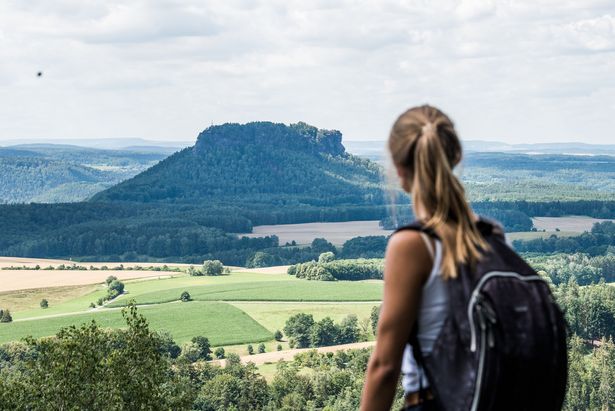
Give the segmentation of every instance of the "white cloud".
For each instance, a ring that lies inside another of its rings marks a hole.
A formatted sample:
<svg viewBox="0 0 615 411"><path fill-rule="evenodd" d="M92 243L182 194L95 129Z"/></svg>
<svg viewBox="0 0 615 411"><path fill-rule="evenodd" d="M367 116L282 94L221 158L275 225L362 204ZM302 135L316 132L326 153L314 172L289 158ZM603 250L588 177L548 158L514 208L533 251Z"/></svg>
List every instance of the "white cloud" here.
<svg viewBox="0 0 615 411"><path fill-rule="evenodd" d="M190 139L212 122L267 120L287 122L306 121L320 127L341 129L348 139L383 139L394 117L410 105L429 102L442 106L456 121L464 137L513 141L611 141L615 54L615 4L605 0L500 0L414 0L328 1L270 0L157 1L11 0L0 2L0 140L23 137L133 137ZM41 79L34 75L39 69L45 72Z"/></svg>

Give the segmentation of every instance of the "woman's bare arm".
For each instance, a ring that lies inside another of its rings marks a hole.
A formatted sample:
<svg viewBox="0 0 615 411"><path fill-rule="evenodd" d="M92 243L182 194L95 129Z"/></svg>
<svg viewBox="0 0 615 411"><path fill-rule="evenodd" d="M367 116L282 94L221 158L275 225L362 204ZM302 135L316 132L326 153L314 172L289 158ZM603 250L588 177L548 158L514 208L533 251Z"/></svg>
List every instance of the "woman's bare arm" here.
<svg viewBox="0 0 615 411"><path fill-rule="evenodd" d="M415 231L401 231L391 237L387 246L385 258L383 302L377 329L377 342L368 365L365 384L362 396L361 411L382 410L389 410L392 404L396 387L399 377L403 352L416 317L422 287L431 269L432 261L419 233Z"/></svg>

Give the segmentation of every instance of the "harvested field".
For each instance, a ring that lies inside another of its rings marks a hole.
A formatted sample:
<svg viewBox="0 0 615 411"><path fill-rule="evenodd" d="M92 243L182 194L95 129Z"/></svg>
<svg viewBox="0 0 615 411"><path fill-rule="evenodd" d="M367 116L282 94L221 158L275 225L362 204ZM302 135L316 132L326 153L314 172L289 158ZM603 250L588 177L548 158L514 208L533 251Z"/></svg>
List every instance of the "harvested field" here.
<svg viewBox="0 0 615 411"><path fill-rule="evenodd" d="M391 234L393 230L385 230L380 227L378 220L371 220L367 221L360 221L317 223L289 224L273 225L263 225L253 227L253 233L249 234L239 234L240 236L255 237L261 237L269 235L277 235L281 245L294 240L301 245L310 244L316 238L324 238L336 245L341 245L346 241L354 237L361 236L385 236Z"/></svg>
<svg viewBox="0 0 615 411"><path fill-rule="evenodd" d="M0 293L8 291L78 285L84 285L102 283L108 276L112 275L122 280L138 278L145 278L166 277L170 275L175 275L179 274L175 272L136 270L24 270L0 270Z"/></svg>
<svg viewBox="0 0 615 411"><path fill-rule="evenodd" d="M40 307L40 302L43 298L48 300L51 307L55 307L58 304L91 294L101 286L97 285L80 285L76 286L40 288L11 291L0 293L0 308L9 308L12 312L37 309L41 316L48 311L43 311Z"/></svg>
<svg viewBox="0 0 615 411"><path fill-rule="evenodd" d="M532 218L535 228L539 230L556 231L556 228L562 231L569 231L578 232L589 231L595 223L606 221L615 221L611 219L600 219L584 216L567 216L565 217L536 217Z"/></svg>

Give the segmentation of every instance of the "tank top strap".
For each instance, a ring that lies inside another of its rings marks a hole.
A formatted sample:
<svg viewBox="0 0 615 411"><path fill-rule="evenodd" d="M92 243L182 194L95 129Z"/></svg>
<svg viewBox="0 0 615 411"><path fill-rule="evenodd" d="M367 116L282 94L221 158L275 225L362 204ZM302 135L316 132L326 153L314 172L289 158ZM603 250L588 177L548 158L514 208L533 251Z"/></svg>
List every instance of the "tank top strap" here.
<svg viewBox="0 0 615 411"><path fill-rule="evenodd" d="M434 239L435 249L432 269L428 278L424 286L427 287L431 285L440 272L440 268L442 260L442 253L443 255L442 245L441 241L437 239Z"/></svg>

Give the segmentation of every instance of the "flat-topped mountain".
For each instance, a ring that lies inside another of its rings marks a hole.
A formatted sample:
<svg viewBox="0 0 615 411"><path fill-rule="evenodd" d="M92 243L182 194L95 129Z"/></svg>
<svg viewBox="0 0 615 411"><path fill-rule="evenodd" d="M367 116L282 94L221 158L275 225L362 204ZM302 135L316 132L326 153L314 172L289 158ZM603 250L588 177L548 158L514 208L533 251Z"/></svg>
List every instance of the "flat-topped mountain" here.
<svg viewBox="0 0 615 411"><path fill-rule="evenodd" d="M267 122L255 122L244 124L227 124L210 127L200 133L194 146L185 148L138 175L94 196L92 201L121 201L186 203L201 200L211 204L232 204L239 207L250 207L250 202L282 205L301 204L319 206L347 204L365 205L382 203L381 169L374 163L347 153L342 143L342 134L338 131L324 130L302 123L289 125Z"/></svg>

